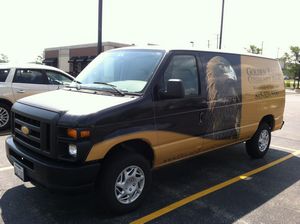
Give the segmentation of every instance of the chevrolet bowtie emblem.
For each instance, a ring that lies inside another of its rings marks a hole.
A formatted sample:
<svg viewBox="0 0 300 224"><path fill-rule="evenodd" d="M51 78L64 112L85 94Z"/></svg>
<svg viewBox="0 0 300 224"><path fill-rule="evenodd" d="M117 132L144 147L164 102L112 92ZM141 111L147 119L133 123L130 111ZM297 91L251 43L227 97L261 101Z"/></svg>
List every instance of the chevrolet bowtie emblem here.
<svg viewBox="0 0 300 224"><path fill-rule="evenodd" d="M26 135L29 135L30 131L28 127L24 126L22 126L21 129L22 133Z"/></svg>

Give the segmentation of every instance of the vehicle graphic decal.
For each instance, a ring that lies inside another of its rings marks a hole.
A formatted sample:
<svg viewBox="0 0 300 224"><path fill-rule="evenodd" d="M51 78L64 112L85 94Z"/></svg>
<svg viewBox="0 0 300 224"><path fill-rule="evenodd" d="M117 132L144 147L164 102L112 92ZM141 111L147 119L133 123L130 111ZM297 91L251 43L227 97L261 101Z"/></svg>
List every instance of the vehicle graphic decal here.
<svg viewBox="0 0 300 224"><path fill-rule="evenodd" d="M207 133L213 133L207 137L217 139L235 139L239 138L239 131L241 115L241 82L240 65L239 67L240 59L238 56L231 55L231 58L234 64L222 56L215 56L209 59L206 65L206 88L208 107L206 115L207 123L208 124Z"/></svg>

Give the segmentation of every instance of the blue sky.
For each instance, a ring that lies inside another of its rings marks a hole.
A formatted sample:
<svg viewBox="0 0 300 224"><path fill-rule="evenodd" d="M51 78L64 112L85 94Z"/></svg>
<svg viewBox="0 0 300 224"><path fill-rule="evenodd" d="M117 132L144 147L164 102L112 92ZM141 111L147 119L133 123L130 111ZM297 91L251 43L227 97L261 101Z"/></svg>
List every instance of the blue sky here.
<svg viewBox="0 0 300 224"><path fill-rule="evenodd" d="M216 42L220 27L221 0L187 0L183 1L175 0L103 0L103 40L127 43L143 44L152 43L167 45L190 45L191 40L197 48L207 48L209 39L211 48L216 48ZM43 53L43 48L77 44L92 43L97 41L97 8L98 0L75 1L69 0L0 0L1 18L0 53L6 54L11 61L33 61L37 55ZM265 55L274 57L282 55L292 45L300 46L299 12L300 0L225 0L225 9L223 43L223 49L230 51L238 51L243 52L251 43L260 47L263 41Z"/></svg>

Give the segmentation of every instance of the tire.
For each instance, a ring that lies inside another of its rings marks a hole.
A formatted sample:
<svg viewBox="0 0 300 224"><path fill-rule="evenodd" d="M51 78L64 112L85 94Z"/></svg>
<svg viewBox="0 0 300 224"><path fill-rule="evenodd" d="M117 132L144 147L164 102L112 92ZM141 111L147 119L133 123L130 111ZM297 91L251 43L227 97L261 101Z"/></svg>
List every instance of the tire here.
<svg viewBox="0 0 300 224"><path fill-rule="evenodd" d="M104 166L103 171L99 177L97 186L98 194L105 201L101 201L104 205L106 209L113 213L121 214L126 213L135 209L141 204L148 192L151 184L151 176L150 165L148 161L141 155L136 153L125 152L121 152L114 155L106 161L104 162ZM118 200L117 195L121 197ZM129 175L127 178L125 174Z"/></svg>
<svg viewBox="0 0 300 224"><path fill-rule="evenodd" d="M1 104L0 107L0 131L6 130L9 129L10 125L10 119L11 121L10 116L11 118L10 113L11 107L9 105L5 104Z"/></svg>
<svg viewBox="0 0 300 224"><path fill-rule="evenodd" d="M253 158L262 158L266 154L269 149L269 147L271 140L271 129L269 125L265 123L261 123L258 128L256 132L252 138L250 140L246 141L246 150L249 156Z"/></svg>

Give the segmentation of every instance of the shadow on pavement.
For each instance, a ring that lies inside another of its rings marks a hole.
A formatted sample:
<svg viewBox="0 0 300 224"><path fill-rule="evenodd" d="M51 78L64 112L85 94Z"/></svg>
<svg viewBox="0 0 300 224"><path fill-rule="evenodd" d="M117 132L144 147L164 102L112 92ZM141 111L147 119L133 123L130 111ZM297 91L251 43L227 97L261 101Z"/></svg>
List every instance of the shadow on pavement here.
<svg viewBox="0 0 300 224"><path fill-rule="evenodd" d="M97 223L128 223L174 202L234 177L264 165L282 157L289 153L273 149L267 155L264 159L255 160L249 159L245 152L243 145L237 145L205 154L201 156L180 162L174 165L161 168L161 169L154 171L152 189L142 207L133 213L121 216L113 216L103 211L105 205L100 206L96 201L94 193L78 195L70 195L54 194L42 189L36 187L28 188L22 185L10 189L5 192L0 200L3 222L8 223ZM300 172L296 172L300 167L300 162L298 157L294 157L264 172L255 175L255 178L243 183L246 187L240 189L244 189L237 194L234 187L237 183L189 204L155 220L159 223L201 223L221 223L231 223L254 210L274 197L292 185L300 179ZM225 210L233 216L228 217L222 217L221 213L217 214L215 206L220 210ZM263 186L270 183L267 192L262 190L267 186ZM226 195L218 196L223 190L227 191ZM234 206L228 206L233 201ZM260 174L265 177L260 179ZM243 205L244 201L248 202ZM267 183L263 182L264 179Z"/></svg>

